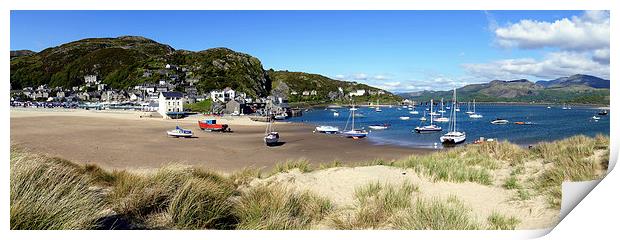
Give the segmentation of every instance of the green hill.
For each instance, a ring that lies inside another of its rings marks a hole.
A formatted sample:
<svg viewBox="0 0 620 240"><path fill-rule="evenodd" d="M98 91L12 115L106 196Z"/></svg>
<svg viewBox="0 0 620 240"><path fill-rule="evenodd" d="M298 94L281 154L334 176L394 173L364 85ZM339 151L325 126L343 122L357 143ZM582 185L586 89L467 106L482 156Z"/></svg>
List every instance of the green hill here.
<svg viewBox="0 0 620 240"><path fill-rule="evenodd" d="M11 75L10 80L12 89L19 89L23 87L36 86L43 84L48 84L53 87L58 86L68 87L77 86L83 83L85 75L96 75L111 87L120 88L128 87L137 82L137 78L142 74L139 70L147 66L148 62L163 62L166 55L171 53L175 50L168 45L164 45L143 37L126 36L115 38L95 38L85 39L64 44L56 47L48 48L35 54L11 58Z"/></svg>
<svg viewBox="0 0 620 240"><path fill-rule="evenodd" d="M399 102L402 98L389 92L373 87L361 83L335 80L318 74L313 74L301 72L278 71L268 70L268 74L272 81L272 86L274 95L281 95L288 96L291 102L312 102L316 103L333 102L349 103L350 99L346 98L347 93L359 90L366 90L367 94L360 96L354 96L353 101L359 104L370 102L391 103ZM302 92L306 91L310 92L314 90L318 94L312 95L304 96ZM342 94L339 90L342 89Z"/></svg>
<svg viewBox="0 0 620 240"><path fill-rule="evenodd" d="M179 90L188 85L188 81L193 81L199 93L207 93L212 90L229 87L246 93L252 97L263 97L273 93L290 97L292 102L307 102L344 101L345 98L333 98L339 87L345 91L343 95L353 90L362 89L375 92L380 90L363 84L334 80L320 75L298 72L264 70L260 60L252 56L225 48L215 48L199 51L176 50L169 46L143 37L125 36L116 38L89 38L46 49L38 53L21 51L11 52L11 73L10 77L11 89L19 89L47 84L51 87L61 86L68 87L84 85L84 75L97 75L102 82L115 89L126 89L142 83L154 83L162 79L175 79ZM369 95L355 97L356 102L376 101L378 99L382 102L392 102L400 100L400 97L388 93L381 95ZM316 90L318 95L302 97L301 92ZM300 95L293 95L290 91L298 91ZM170 68L165 67L170 64Z"/></svg>

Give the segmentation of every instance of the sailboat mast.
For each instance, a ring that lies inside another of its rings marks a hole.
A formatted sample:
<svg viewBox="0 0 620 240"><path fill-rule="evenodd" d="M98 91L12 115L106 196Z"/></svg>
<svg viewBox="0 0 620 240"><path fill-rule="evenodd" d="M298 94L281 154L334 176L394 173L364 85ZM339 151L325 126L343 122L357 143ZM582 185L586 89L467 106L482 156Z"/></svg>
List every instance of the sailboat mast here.
<svg viewBox="0 0 620 240"><path fill-rule="evenodd" d="M352 130L355 130L354 125L355 127L355 108L354 103L352 107L354 109L351 111L352 115Z"/></svg>
<svg viewBox="0 0 620 240"><path fill-rule="evenodd" d="M457 102L456 97L456 89L453 89L453 108L450 110L453 112L451 112L453 124L453 131L456 131L457 128L456 123L457 125L456 116L457 118L456 113L454 106L456 103Z"/></svg>
<svg viewBox="0 0 620 240"><path fill-rule="evenodd" d="M475 98L473 101L473 112L475 113L476 112L475 107L476 107L475 102Z"/></svg>
<svg viewBox="0 0 620 240"><path fill-rule="evenodd" d="M430 120L431 118L430 122L431 126L433 123L433 117L434 119L433 110L433 99L431 99L430 114Z"/></svg>

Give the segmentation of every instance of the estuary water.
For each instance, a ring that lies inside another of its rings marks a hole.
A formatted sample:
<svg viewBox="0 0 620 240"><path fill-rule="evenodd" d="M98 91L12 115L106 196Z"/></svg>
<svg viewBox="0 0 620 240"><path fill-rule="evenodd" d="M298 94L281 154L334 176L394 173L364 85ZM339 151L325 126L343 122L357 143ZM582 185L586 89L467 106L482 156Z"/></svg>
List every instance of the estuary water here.
<svg viewBox="0 0 620 240"><path fill-rule="evenodd" d="M471 119L467 113L467 104L460 106L461 111L456 114L458 131L466 131L467 137L466 143L470 143L482 137L500 140L507 140L515 144L524 145L534 144L543 141L551 141L561 139L580 134L591 136L598 134L609 135L610 127L610 115L598 116L599 111L596 107L582 106L573 106L569 109L564 109L558 105L517 105L495 104L476 104L476 112L484 117L477 119ZM376 112L374 108L359 106L356 113L363 115L355 118L356 128L363 128L369 130L368 140L376 144L388 144L419 148L441 148L439 137L448 131L449 123L435 123L443 128L443 132L420 134L411 131L417 126L429 124L430 116L426 114L427 121L423 122L418 119L424 115L425 107L419 105L414 108L420 113L418 115L410 114L410 110L399 106L387 107L381 107L382 112ZM313 109L307 112L302 116L289 119L287 121L308 123L314 125L327 125L336 126L343 130L349 120L349 130L350 128L350 111L348 107L334 109ZM367 127L373 124L391 124L387 130L372 130ZM497 118L502 118L511 122L504 125L496 125L489 123ZM529 122L531 125L519 125L514 122ZM409 116L410 120L401 120L400 116ZM450 117L450 110L446 110L444 117ZM339 113L339 116L334 116L334 111ZM596 121L593 116L601 117Z"/></svg>

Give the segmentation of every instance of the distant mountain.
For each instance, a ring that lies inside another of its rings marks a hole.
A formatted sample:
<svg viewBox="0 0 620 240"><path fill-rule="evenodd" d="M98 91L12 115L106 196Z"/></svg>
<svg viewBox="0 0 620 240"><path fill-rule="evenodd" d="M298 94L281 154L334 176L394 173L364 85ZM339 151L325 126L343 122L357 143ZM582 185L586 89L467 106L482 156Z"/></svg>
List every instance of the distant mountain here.
<svg viewBox="0 0 620 240"><path fill-rule="evenodd" d="M573 76L561 78L550 81L539 81L535 83L523 79L508 81L494 80L488 83L477 84L473 84L457 89L458 98L460 102L475 100L481 102L528 102L551 103L578 103L609 104L609 81L589 75L573 75ZM403 97L418 101L428 101L431 99L451 99L452 91L420 91L422 92L404 93L398 94Z"/></svg>
<svg viewBox="0 0 620 240"><path fill-rule="evenodd" d="M11 51L10 52L10 57L11 59L15 57L24 56L26 56L31 55L36 53L36 52L29 50L13 50Z"/></svg>
<svg viewBox="0 0 620 240"><path fill-rule="evenodd" d="M610 87L610 81L605 79L600 78L593 76L580 74L576 74L568 77L564 77L549 81L539 81L535 83L541 85L547 88L552 88L575 87L586 87L597 88L602 89L600 88L609 89Z"/></svg>

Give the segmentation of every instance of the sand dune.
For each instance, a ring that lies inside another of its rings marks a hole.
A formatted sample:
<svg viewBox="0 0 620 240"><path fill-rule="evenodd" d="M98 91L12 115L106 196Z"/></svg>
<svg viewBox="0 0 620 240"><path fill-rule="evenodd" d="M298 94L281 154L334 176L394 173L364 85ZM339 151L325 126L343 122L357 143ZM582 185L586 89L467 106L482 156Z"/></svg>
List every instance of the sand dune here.
<svg viewBox="0 0 620 240"><path fill-rule="evenodd" d="M548 208L543 196L538 196L526 201L514 201L515 190L508 190L498 186L487 186L471 182L457 183L440 181L435 183L428 178L417 174L414 170L385 166L349 167L334 168L306 173L302 173L296 169L286 173L280 173L265 179L258 179L250 184L254 185L272 183L284 185L299 191L307 190L328 198L340 209L346 209L353 206L355 189L376 181L382 184L399 185L406 181L419 186L419 192L412 195L412 199L419 197L428 198L437 197L445 199L452 195L463 201L466 207L470 207L472 216L477 222L484 223L489 215L495 212L508 216L514 216L521 221L517 229L537 229L554 226L557 222L559 211Z"/></svg>

